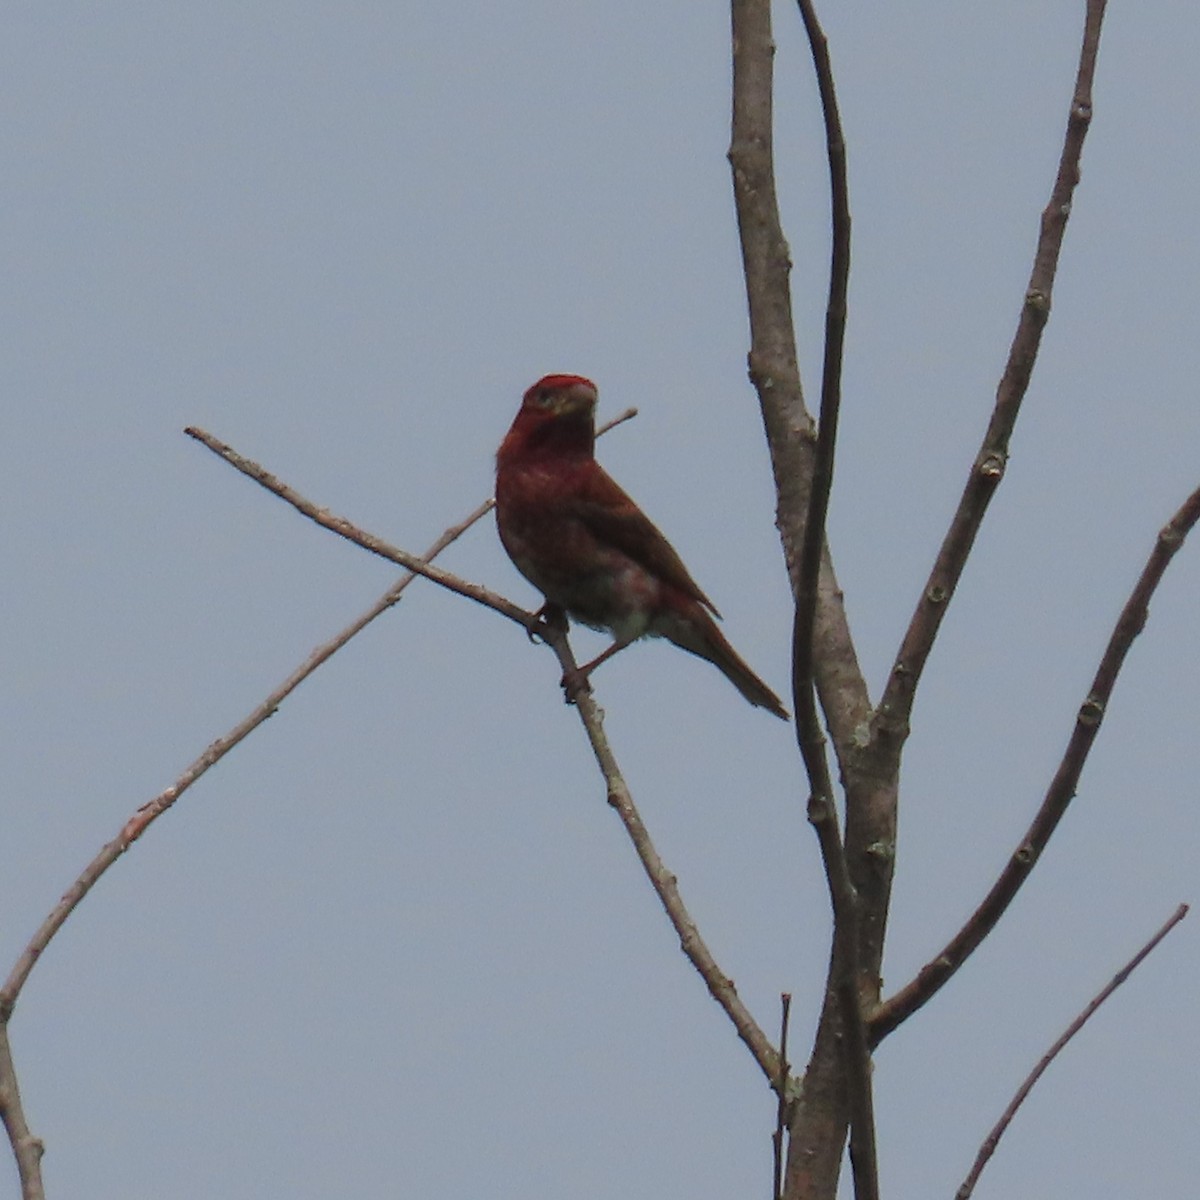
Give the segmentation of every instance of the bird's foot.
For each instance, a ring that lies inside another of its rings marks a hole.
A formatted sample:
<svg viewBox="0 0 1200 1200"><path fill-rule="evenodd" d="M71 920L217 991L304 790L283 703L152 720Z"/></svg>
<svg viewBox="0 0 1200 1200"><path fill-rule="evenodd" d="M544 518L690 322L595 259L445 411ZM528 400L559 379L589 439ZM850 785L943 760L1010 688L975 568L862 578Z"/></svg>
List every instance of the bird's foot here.
<svg viewBox="0 0 1200 1200"><path fill-rule="evenodd" d="M587 670L580 668L576 668L573 670L564 672L560 682L564 692L565 702L570 705L576 703L580 695L585 693L590 694L591 690Z"/></svg>
<svg viewBox="0 0 1200 1200"><path fill-rule="evenodd" d="M533 614L532 619L527 628L527 635L530 641L546 641L545 632L550 631L565 633L568 627L568 623L565 611L560 606L548 601L538 610Z"/></svg>

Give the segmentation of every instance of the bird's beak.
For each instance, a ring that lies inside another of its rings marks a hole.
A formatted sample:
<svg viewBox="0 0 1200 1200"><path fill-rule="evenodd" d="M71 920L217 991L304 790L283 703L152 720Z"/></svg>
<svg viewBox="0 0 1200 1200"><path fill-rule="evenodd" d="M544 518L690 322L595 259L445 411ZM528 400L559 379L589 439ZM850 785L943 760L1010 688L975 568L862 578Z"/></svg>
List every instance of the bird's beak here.
<svg viewBox="0 0 1200 1200"><path fill-rule="evenodd" d="M573 415L589 413L594 409L597 399L595 390L582 384L574 384L562 393L557 407L559 415Z"/></svg>

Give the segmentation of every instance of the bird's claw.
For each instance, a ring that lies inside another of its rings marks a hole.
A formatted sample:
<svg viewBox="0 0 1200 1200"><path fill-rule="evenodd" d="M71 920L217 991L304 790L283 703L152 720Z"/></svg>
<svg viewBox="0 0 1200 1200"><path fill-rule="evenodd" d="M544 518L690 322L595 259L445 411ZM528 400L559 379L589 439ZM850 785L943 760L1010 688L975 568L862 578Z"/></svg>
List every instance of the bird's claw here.
<svg viewBox="0 0 1200 1200"><path fill-rule="evenodd" d="M565 612L561 607L551 602L547 602L533 614L532 619L526 630L530 642L548 641L545 635L547 631L566 632L568 624Z"/></svg>
<svg viewBox="0 0 1200 1200"><path fill-rule="evenodd" d="M587 673L577 668L571 671L565 671L560 682L564 692L565 702L569 705L576 704L579 696L584 693L591 694L591 688Z"/></svg>

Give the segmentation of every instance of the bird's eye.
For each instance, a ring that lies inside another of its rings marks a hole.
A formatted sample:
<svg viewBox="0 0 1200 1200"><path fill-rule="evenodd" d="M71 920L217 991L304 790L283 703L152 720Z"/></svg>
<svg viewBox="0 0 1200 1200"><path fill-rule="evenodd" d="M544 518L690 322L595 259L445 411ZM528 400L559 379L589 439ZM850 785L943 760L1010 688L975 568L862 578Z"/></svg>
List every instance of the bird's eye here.
<svg viewBox="0 0 1200 1200"><path fill-rule="evenodd" d="M541 389L534 395L535 402L539 408L547 409L552 406L554 398L553 392L548 389Z"/></svg>

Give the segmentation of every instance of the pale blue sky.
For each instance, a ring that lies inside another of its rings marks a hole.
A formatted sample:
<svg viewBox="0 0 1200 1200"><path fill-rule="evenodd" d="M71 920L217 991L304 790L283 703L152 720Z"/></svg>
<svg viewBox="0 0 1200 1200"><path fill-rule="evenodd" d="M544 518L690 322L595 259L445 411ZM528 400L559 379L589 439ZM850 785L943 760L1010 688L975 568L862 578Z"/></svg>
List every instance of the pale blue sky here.
<svg viewBox="0 0 1200 1200"><path fill-rule="evenodd" d="M728 170L728 16L720 5L180 3L11 4L0 45L0 299L3 315L0 549L8 566L0 639L5 831L0 887L3 971L74 875L135 809L387 587L395 572L298 517L181 435L198 423L332 509L415 551L488 494L493 453L527 384L550 369L591 375L605 416L636 403L642 415L603 443L602 460L662 527L725 615L728 637L774 688L786 688L790 617L757 410L745 376L746 326ZM492 614L420 584L212 772L111 871L37 965L11 1027L29 1119L45 1142L48 1194L102 1200L358 1196L766 1197L774 1101L682 956L611 810L550 656ZM1161 524L1200 478L1195 14L1189 4L1113 6L1102 44L1094 121L1047 335L1006 478L930 665L908 749L887 983L900 985L970 911L1019 838L1054 768L1108 632ZM842 434L830 534L863 664L877 692L978 443L1012 333L1065 122L1083 3L826 5L849 145L856 236ZM884 1195L950 1197L1017 1082L1089 997L1196 885L1200 544L1174 564L1130 660L1075 805L1013 912L966 972L877 1055ZM780 990L792 990L794 1057L807 1050L826 958L826 894L790 730L744 703L713 669L659 643L622 653L595 680L613 742L644 815L716 955L762 1023L774 1029ZM1061 1198L1185 1194L1197 1173L1196 917L1160 949L1053 1068L1010 1131L976 1195ZM779 165L806 379L814 396L826 265L824 159L810 73L794 8L778 6ZM447 554L446 566L535 605L486 522ZM17 1194L12 1165L0 1169L0 1197Z"/></svg>

